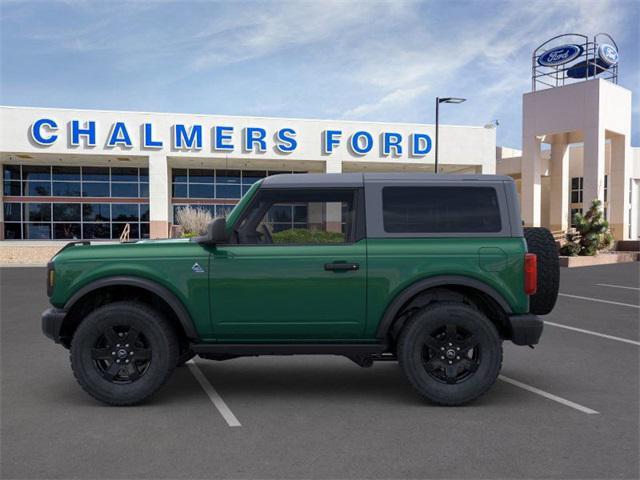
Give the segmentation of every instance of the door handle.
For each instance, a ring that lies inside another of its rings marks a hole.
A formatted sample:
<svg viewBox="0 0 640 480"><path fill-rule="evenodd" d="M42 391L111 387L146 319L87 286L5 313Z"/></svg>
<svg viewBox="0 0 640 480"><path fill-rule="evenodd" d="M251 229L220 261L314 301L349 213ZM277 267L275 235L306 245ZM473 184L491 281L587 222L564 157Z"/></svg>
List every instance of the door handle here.
<svg viewBox="0 0 640 480"><path fill-rule="evenodd" d="M323 268L327 271L353 271L359 269L359 264L355 263L337 262L332 263L326 263Z"/></svg>

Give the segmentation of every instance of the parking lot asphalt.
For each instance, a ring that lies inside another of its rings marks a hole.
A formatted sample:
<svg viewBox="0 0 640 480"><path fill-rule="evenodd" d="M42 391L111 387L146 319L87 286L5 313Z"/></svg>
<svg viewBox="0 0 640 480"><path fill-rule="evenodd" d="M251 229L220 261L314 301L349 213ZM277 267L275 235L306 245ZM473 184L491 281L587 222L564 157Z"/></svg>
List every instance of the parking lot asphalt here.
<svg viewBox="0 0 640 480"><path fill-rule="evenodd" d="M81 391L70 370L67 351L44 337L40 330L40 312L47 307L43 268L0 268L1 405L0 444L1 478L639 478L640 270L638 263L562 270L561 293L556 309L548 317L541 343L533 350L506 342L502 377L488 394L467 407L445 408L425 403L413 392L396 363L384 362L365 370L340 357L263 357L214 362L197 359L196 364L242 426L230 427L187 366L178 368L166 386L149 403L136 407L118 408L101 405Z"/></svg>

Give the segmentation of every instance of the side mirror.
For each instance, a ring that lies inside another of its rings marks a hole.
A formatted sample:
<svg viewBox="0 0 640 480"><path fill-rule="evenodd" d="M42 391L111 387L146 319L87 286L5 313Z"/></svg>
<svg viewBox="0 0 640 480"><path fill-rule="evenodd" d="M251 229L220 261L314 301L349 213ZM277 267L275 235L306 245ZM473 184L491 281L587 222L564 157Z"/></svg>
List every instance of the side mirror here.
<svg viewBox="0 0 640 480"><path fill-rule="evenodd" d="M226 219L222 217L218 217L213 220L208 226L207 234L199 239L202 243L214 244L225 243L228 238L226 227Z"/></svg>

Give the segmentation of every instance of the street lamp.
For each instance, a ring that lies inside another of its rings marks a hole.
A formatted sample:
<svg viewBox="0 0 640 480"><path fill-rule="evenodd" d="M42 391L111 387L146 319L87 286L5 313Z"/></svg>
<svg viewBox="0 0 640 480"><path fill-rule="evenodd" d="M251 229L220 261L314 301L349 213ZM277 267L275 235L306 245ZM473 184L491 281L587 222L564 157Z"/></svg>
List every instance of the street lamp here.
<svg viewBox="0 0 640 480"><path fill-rule="evenodd" d="M438 147L439 143L438 139L439 131L439 107L440 103L448 103L457 104L462 103L467 100L465 98L449 97L445 97L441 98L436 96L436 115L435 138L435 173L438 174Z"/></svg>

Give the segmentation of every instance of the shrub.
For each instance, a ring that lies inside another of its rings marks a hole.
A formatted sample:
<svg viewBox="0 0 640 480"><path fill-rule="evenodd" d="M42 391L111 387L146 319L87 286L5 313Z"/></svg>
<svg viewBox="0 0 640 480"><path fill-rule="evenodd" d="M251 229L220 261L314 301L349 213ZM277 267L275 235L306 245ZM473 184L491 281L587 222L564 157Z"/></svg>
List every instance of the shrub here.
<svg viewBox="0 0 640 480"><path fill-rule="evenodd" d="M273 233L272 236L273 243L278 244L306 244L329 243L344 243L344 234L339 232L331 232L320 230L296 229L289 229L279 232Z"/></svg>
<svg viewBox="0 0 640 480"><path fill-rule="evenodd" d="M178 209L176 213L176 220L183 230L182 237L191 237L205 234L209 223L214 219L208 210L187 206Z"/></svg>
<svg viewBox="0 0 640 480"><path fill-rule="evenodd" d="M576 213L573 219L576 231L575 233L571 232L566 235L567 242L560 250L560 254L571 256L592 256L611 247L613 238L609 231L609 224L604 218L600 201L595 199L586 214Z"/></svg>

